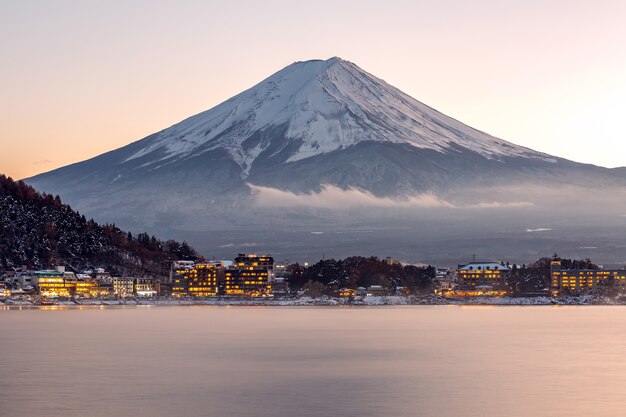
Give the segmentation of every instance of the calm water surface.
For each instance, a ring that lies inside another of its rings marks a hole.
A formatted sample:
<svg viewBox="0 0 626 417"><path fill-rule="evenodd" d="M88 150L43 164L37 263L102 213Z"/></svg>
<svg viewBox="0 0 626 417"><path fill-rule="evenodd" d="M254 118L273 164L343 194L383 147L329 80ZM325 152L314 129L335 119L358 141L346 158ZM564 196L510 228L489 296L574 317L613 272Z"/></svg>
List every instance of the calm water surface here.
<svg viewBox="0 0 626 417"><path fill-rule="evenodd" d="M626 416L626 307L429 307L307 308L189 307L185 306L43 310L0 310L0 416L76 416L234 416L456 416Z"/></svg>

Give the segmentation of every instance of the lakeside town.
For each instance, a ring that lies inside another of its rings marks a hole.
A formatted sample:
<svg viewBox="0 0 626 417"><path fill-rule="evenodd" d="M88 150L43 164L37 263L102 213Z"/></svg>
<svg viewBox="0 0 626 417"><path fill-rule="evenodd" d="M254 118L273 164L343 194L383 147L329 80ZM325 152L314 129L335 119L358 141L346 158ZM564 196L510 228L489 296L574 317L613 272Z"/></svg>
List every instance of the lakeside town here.
<svg viewBox="0 0 626 417"><path fill-rule="evenodd" d="M0 222L3 226L0 236L0 306L57 305L207 304L226 305L387 305L422 304L625 304L626 269L607 269L587 259L563 259L556 254L542 257L527 265L508 260L458 258L455 266L414 264L391 258L353 256L343 259L323 259L311 264L278 259L269 254L239 254L231 260L207 260L185 241L161 240L144 232L134 234L111 224L101 225L62 203L59 197L40 193L25 183L0 175Z"/></svg>
<svg viewBox="0 0 626 417"><path fill-rule="evenodd" d="M138 277L116 276L102 268L73 271L64 266L41 270L18 268L4 272L0 280L0 306L49 305L215 304L220 305L398 305L421 304L626 304L626 269L606 269L587 260L560 259L556 254L527 266L501 262L473 260L453 268L407 265L391 258L354 257L343 260L320 260L317 264L278 262L269 254L243 254L230 261L180 260L172 262L168 276Z"/></svg>

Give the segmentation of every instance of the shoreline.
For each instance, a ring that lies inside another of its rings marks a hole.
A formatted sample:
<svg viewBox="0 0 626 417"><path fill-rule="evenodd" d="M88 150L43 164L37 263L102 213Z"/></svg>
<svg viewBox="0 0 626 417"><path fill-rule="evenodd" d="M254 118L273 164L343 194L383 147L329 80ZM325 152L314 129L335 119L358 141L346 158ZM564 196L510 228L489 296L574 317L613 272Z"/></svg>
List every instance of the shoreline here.
<svg viewBox="0 0 626 417"><path fill-rule="evenodd" d="M308 297L269 299L190 299L156 298L98 299L74 299L56 300L50 304L40 304L27 300L0 300L0 307L72 307L91 306L228 306L277 307L310 307L341 306L348 307L391 306L414 306L418 305L433 306L534 306L576 305L580 306L591 305L626 305L626 299L611 298L607 297L584 295L585 296L556 297L502 297L498 298L488 297L481 297L465 299L449 299L433 296L374 296L352 299L329 297L312 298Z"/></svg>

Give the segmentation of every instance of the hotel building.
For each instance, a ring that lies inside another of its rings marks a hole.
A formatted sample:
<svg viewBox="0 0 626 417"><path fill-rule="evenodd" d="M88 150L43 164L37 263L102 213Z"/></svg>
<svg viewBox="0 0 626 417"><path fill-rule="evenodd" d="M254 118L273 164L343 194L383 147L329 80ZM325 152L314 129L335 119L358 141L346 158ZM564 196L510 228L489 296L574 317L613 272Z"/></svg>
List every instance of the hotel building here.
<svg viewBox="0 0 626 417"><path fill-rule="evenodd" d="M113 288L114 294L120 297L129 297L134 295L134 283L133 278L123 278L117 277L113 279Z"/></svg>
<svg viewBox="0 0 626 417"><path fill-rule="evenodd" d="M227 261L218 261L196 264L189 261L177 261L172 264L171 273L171 296L180 297L187 296L204 297L220 295L235 296L249 296L254 297L271 296L274 277L274 260L270 255L239 254L231 265L226 267ZM285 280L280 287L286 294L287 288Z"/></svg>
<svg viewBox="0 0 626 417"><path fill-rule="evenodd" d="M192 271L193 272L188 278L188 293L193 296L204 297L217 295L218 283L218 276L223 264L219 263L204 263L202 264L197 264Z"/></svg>
<svg viewBox="0 0 626 417"><path fill-rule="evenodd" d="M447 297L457 297L506 296L509 292L509 279L511 270L510 266L495 262L472 262L458 266L456 273L458 281L458 286L453 289L441 289L441 294Z"/></svg>
<svg viewBox="0 0 626 417"><path fill-rule="evenodd" d="M621 292L626 292L626 269L562 269L561 260L553 260L551 263L551 293L554 297L566 294L579 294L612 282Z"/></svg>
<svg viewBox="0 0 626 417"><path fill-rule="evenodd" d="M156 296L157 292L155 287L155 283L152 279L146 278L137 278L133 280L134 288L134 294L140 297L149 297Z"/></svg>
<svg viewBox="0 0 626 417"><path fill-rule="evenodd" d="M171 265L169 279L168 283L173 283L176 275L180 275L180 271L188 269L193 269L195 265L194 261L179 260L178 261L174 261Z"/></svg>
<svg viewBox="0 0 626 417"><path fill-rule="evenodd" d="M102 283L98 280L93 278L78 278L76 282L75 296L81 296L87 298L96 298L107 297L114 293L113 285L108 283Z"/></svg>
<svg viewBox="0 0 626 417"><path fill-rule="evenodd" d="M255 297L264 297L271 296L272 292L272 284L274 277L274 258L268 255L244 254L239 254L235 259L233 265L225 270L225 280L224 293L227 295L237 295Z"/></svg>
<svg viewBox="0 0 626 417"><path fill-rule="evenodd" d="M58 297L70 297L75 294L77 286L77 279L71 274L67 274L63 271L59 270L44 270L35 272L35 285L40 296L53 298Z"/></svg>
<svg viewBox="0 0 626 417"><path fill-rule="evenodd" d="M223 275L224 267L222 262L211 262L199 264L180 263L173 269L172 278L172 295L178 297L190 295L191 296L201 297L214 296L218 294L218 286L220 279Z"/></svg>
<svg viewBox="0 0 626 417"><path fill-rule="evenodd" d="M93 279L77 279L76 284L75 295L85 297L96 296L97 292L96 290L100 285Z"/></svg>

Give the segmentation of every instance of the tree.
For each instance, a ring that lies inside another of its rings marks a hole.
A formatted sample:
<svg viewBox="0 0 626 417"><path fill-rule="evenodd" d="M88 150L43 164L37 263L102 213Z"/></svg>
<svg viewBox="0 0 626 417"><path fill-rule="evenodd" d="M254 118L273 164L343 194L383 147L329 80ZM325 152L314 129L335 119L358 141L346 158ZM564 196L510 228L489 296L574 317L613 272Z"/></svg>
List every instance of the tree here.
<svg viewBox="0 0 626 417"><path fill-rule="evenodd" d="M305 268L298 263L294 263L296 264L291 264L287 266L286 270L286 274L290 287L295 289L299 289L308 281L304 278L304 274Z"/></svg>
<svg viewBox="0 0 626 417"><path fill-rule="evenodd" d="M309 280L308 282L304 284L303 289L306 295L307 295L313 298L316 298L324 294L325 289L326 289L325 285L320 282L316 281Z"/></svg>
<svg viewBox="0 0 626 417"><path fill-rule="evenodd" d="M106 266L109 270L115 268L134 274L166 275L169 271L169 261L180 258L165 249L162 241L141 232L135 240L130 232L123 232L113 224L100 225L92 219L88 220L81 214L62 202L58 196L40 193L23 182L16 182L0 173L0 269L24 265L30 268L48 268L58 264L71 265L74 270L96 266ZM175 243L182 253L184 258L193 260L197 256L195 251L185 241L183 245Z"/></svg>

